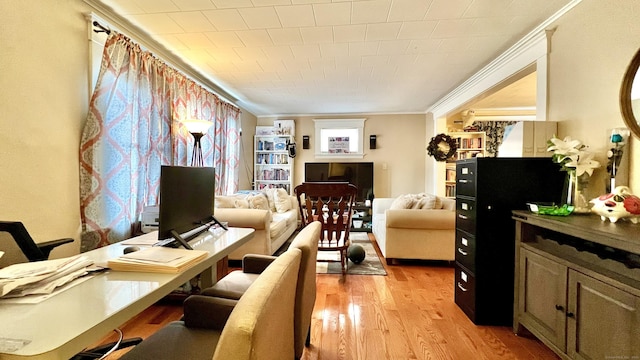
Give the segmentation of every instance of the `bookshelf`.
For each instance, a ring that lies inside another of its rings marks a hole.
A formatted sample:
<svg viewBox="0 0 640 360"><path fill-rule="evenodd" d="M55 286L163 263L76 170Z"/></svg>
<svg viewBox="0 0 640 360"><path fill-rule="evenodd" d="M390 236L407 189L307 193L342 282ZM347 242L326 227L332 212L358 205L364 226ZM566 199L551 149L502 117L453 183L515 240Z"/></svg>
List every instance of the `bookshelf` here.
<svg viewBox="0 0 640 360"><path fill-rule="evenodd" d="M446 161L445 170L445 196L451 198L455 198L456 194L456 161L459 160L469 159L475 157L484 157L486 154L485 148L486 142L486 134L483 132L451 132L447 134L456 141L457 150L454 156L450 159Z"/></svg>
<svg viewBox="0 0 640 360"><path fill-rule="evenodd" d="M254 190L261 190L271 188L284 188L290 195L293 188L293 158L289 157L286 145L288 141L293 143L293 137L289 135L254 135Z"/></svg>

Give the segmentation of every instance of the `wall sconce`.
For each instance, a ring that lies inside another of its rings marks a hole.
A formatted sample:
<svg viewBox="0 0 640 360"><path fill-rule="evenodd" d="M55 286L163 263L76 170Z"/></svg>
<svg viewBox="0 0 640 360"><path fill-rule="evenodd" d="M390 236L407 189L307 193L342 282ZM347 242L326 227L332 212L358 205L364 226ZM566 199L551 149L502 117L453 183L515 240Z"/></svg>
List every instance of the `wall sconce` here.
<svg viewBox="0 0 640 360"><path fill-rule="evenodd" d="M207 121L205 120L193 119L180 120L186 127L189 132L190 132L194 139L193 154L192 152L191 166L198 167L203 167L203 157L201 143L201 139L209 128L213 125L213 122Z"/></svg>
<svg viewBox="0 0 640 360"><path fill-rule="evenodd" d="M310 147L310 137L307 135L303 135L303 149L309 149Z"/></svg>
<svg viewBox="0 0 640 360"><path fill-rule="evenodd" d="M377 136L375 135L370 135L370 149L376 149L376 144Z"/></svg>

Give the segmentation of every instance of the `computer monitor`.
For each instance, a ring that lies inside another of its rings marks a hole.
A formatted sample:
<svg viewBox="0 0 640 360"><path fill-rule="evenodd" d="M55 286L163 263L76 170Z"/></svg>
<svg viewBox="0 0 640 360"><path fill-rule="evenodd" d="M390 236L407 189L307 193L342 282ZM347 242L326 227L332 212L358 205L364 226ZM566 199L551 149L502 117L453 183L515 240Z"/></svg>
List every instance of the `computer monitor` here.
<svg viewBox="0 0 640 360"><path fill-rule="evenodd" d="M187 248L191 248L186 241L209 228L215 222L214 213L215 189L215 169L210 167L161 166L160 191L159 220L158 240L173 239Z"/></svg>

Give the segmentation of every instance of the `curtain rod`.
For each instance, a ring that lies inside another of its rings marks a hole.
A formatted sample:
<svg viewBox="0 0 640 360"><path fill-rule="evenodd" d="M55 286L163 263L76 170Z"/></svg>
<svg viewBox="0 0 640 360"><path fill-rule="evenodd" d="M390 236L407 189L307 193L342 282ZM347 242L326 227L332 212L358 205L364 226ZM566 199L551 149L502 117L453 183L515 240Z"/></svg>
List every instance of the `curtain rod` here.
<svg viewBox="0 0 640 360"><path fill-rule="evenodd" d="M94 29L93 31L97 33L105 32L108 36L111 32L111 30L107 28L102 25L97 21L94 20L92 24L99 29Z"/></svg>

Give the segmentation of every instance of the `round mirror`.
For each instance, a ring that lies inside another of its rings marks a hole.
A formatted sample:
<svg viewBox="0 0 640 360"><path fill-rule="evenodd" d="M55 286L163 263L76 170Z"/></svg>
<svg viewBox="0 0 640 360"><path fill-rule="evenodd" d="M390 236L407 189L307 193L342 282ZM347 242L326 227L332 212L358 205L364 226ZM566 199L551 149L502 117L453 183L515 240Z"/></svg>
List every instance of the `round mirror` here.
<svg viewBox="0 0 640 360"><path fill-rule="evenodd" d="M621 111L626 125L636 137L640 139L640 125L638 121L640 118L640 77L639 73L640 63L640 49L635 55L627 69L621 86L620 101Z"/></svg>

